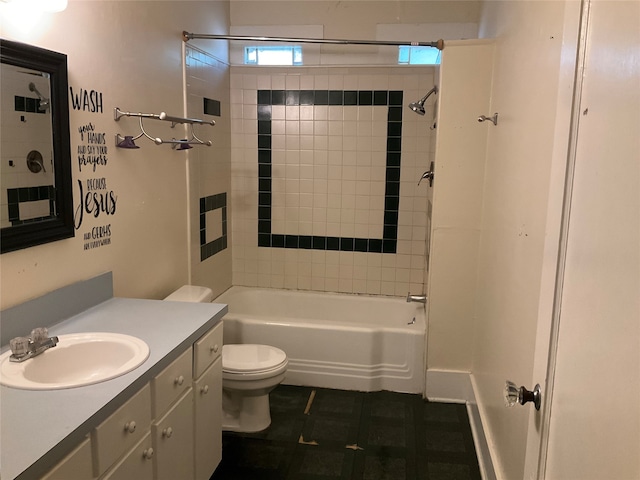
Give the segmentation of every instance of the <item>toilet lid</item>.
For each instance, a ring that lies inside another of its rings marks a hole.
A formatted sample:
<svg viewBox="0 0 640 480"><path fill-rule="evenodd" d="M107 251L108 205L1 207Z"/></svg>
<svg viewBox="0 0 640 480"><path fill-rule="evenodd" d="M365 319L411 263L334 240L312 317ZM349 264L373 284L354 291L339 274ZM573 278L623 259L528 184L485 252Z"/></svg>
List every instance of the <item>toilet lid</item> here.
<svg viewBox="0 0 640 480"><path fill-rule="evenodd" d="M275 347L265 345L249 344L241 344L237 345L223 345L222 358L222 363L223 371L228 372L246 373L247 372L258 372L275 368L284 363L287 359L285 352Z"/></svg>

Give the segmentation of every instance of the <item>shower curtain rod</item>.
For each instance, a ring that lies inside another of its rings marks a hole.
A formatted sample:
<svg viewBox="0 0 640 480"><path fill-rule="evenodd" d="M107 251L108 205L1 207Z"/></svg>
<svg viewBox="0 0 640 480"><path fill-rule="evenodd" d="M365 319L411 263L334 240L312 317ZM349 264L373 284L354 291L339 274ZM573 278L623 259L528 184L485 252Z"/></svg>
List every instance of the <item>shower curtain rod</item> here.
<svg viewBox="0 0 640 480"><path fill-rule="evenodd" d="M255 36L218 35L214 34L199 34L183 31L183 41L186 42L193 39L211 39L230 40L253 41L279 42L298 43L334 44L349 45L373 45L396 46L423 46L434 47L442 51L444 47L444 40L440 39L434 42L414 42L362 40L328 39L300 38L275 37Z"/></svg>

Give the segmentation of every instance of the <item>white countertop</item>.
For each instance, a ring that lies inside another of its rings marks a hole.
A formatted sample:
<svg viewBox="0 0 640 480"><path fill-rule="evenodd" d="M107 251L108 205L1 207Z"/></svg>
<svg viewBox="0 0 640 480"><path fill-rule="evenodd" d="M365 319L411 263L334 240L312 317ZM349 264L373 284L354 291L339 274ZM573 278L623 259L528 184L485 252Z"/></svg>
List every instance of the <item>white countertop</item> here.
<svg viewBox="0 0 640 480"><path fill-rule="evenodd" d="M105 419L202 335L218 323L227 311L227 306L223 304L174 302L155 300L112 298L49 328L50 335L84 332L110 332L128 334L144 340L150 348L149 358L139 367L120 377L89 386L59 390L39 391L13 389L5 386L0 387L0 477L4 480L18 478L37 478L66 454L74 446L81 442L87 433Z"/></svg>

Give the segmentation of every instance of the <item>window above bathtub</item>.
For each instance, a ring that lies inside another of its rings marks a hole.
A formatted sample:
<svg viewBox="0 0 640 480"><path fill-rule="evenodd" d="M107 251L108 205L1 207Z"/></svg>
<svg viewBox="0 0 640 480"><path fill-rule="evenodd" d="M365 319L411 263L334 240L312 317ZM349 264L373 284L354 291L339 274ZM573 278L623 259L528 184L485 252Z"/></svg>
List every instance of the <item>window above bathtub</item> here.
<svg viewBox="0 0 640 480"><path fill-rule="evenodd" d="M398 46L398 65L439 65L441 58L441 51L434 47L416 46L407 46Z"/></svg>
<svg viewBox="0 0 640 480"><path fill-rule="evenodd" d="M230 60L231 65L264 66L268 67L279 66L291 66L314 65L319 64L320 52L320 46L315 44L253 41L249 40L235 40L229 42ZM291 25L283 25L279 26L231 26L230 35L249 37L300 38L323 38L324 27L320 25L307 25L303 26Z"/></svg>
<svg viewBox="0 0 640 480"><path fill-rule="evenodd" d="M376 24L376 39L384 41L396 41L403 42L407 41L407 45L397 47L397 65L439 65L441 60L441 51L434 47L410 45L414 42L434 42L440 39L448 40L469 39L478 38L479 24L474 22L446 23L420 23L410 24L406 23Z"/></svg>
<svg viewBox="0 0 640 480"><path fill-rule="evenodd" d="M295 66L302 65L302 46L296 45L294 46L246 46L244 49L244 65L250 65L286 66Z"/></svg>

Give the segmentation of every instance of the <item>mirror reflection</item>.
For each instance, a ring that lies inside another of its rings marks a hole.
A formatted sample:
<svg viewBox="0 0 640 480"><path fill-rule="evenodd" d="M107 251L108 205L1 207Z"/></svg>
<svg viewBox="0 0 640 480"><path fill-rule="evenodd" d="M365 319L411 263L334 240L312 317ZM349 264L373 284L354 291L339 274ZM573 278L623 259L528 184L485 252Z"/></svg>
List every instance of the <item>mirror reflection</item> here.
<svg viewBox="0 0 640 480"><path fill-rule="evenodd" d="M67 58L64 54L0 38L0 107L0 252L4 253L74 236L69 124Z"/></svg>
<svg viewBox="0 0 640 480"><path fill-rule="evenodd" d="M26 68L0 63L0 85L2 85L2 107L0 115L0 137L2 141L0 179L0 227L5 228L32 222L42 221L55 216L55 209L53 151L53 134L50 102L51 92L49 74Z"/></svg>

